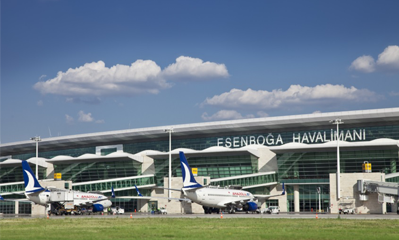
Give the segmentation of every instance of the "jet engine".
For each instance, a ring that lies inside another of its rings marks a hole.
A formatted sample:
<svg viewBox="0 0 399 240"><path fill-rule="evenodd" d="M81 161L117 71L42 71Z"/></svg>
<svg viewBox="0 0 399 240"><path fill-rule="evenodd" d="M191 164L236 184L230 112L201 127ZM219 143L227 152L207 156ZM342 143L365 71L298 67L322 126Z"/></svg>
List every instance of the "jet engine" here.
<svg viewBox="0 0 399 240"><path fill-rule="evenodd" d="M93 204L93 212L101 212L105 209L104 208L102 204Z"/></svg>
<svg viewBox="0 0 399 240"><path fill-rule="evenodd" d="M243 205L243 210L246 211L256 211L258 207L257 204L258 203L252 202L247 202L247 203Z"/></svg>

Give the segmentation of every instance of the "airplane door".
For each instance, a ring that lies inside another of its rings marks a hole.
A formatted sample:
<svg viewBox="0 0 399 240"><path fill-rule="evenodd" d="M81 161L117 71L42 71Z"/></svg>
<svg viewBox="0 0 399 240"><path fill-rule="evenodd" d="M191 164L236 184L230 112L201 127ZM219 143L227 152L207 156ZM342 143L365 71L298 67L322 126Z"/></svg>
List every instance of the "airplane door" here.
<svg viewBox="0 0 399 240"><path fill-rule="evenodd" d="M200 190L199 190L195 193L197 193L197 199L200 201L204 201L206 196L206 193L204 191Z"/></svg>

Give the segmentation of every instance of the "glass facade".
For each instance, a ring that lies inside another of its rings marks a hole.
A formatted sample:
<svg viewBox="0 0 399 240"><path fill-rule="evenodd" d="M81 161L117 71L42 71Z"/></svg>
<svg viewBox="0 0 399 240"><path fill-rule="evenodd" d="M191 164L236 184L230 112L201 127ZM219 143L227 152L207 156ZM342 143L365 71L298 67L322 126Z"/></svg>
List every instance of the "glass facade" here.
<svg viewBox="0 0 399 240"><path fill-rule="evenodd" d="M265 206L266 208L272 206L279 206L279 201L276 199L269 199L265 201L266 206L265 204Z"/></svg>
<svg viewBox="0 0 399 240"><path fill-rule="evenodd" d="M6 202L0 202L0 213L7 214L15 214L15 202L4 201ZM31 214L31 203L29 202L19 202L18 209L19 214ZM21 196L15 197L14 195L10 197L14 199L17 198L21 198ZM24 196L23 198L25 198Z"/></svg>
<svg viewBox="0 0 399 240"><path fill-rule="evenodd" d="M136 178L119 180L103 182L93 183L84 184L80 185L74 185L73 184L72 189L84 192L91 191L102 191L109 190L113 187L114 189L123 188L133 188L136 186L134 185L139 186L155 184L155 182L154 177L150 177Z"/></svg>
<svg viewBox="0 0 399 240"><path fill-rule="evenodd" d="M399 183L399 177L392 177L394 178L390 178L386 179L386 182L392 182Z"/></svg>
<svg viewBox="0 0 399 240"><path fill-rule="evenodd" d="M63 174L61 179L71 181L74 183L85 182L108 179L115 178L119 178L137 176L141 175L141 163L133 160L128 161L117 161L95 162L86 162L64 163L58 163L54 164L54 172Z"/></svg>
<svg viewBox="0 0 399 240"><path fill-rule="evenodd" d="M0 184L3 183L8 183L24 181L22 171L21 165L17 165L19 166L13 166L9 167L5 166L0 167ZM38 169L39 179L43 179L46 178L46 168L40 167L42 166L38 166ZM34 173L35 171L36 165L31 163L29 163L30 166L33 171Z"/></svg>
<svg viewBox="0 0 399 240"><path fill-rule="evenodd" d="M225 156L203 157L192 157L188 158L189 163L191 168L198 168L198 176L208 176L212 179L216 178L220 178L236 176L247 174L257 173L257 160L254 156L250 155L236 155L234 156ZM163 186L163 181L164 177L168 177L169 167L169 159L154 159L155 169L155 173L157 186ZM172 177L182 177L180 162L179 158L172 158Z"/></svg>
<svg viewBox="0 0 399 240"><path fill-rule="evenodd" d="M316 182L329 182L329 173L336 173L336 162L337 156L336 152L311 152L289 153L277 154L279 174L279 182L302 183L311 182L312 179ZM340 151L340 169L341 173L349 173L362 172L362 165L365 160L372 164L372 171L375 172L392 173L396 172L399 159L398 150L364 150L360 151Z"/></svg>
<svg viewBox="0 0 399 240"><path fill-rule="evenodd" d="M299 207L300 212L314 212L318 211L319 207L319 195L317 192L317 187L320 187L321 191L320 198L321 208L321 212L328 212L330 204L330 198L329 185L325 184L326 185L299 185ZM295 212L294 203L294 186L286 186L287 202L287 212Z"/></svg>
<svg viewBox="0 0 399 240"><path fill-rule="evenodd" d="M123 208L126 212L133 212L138 211L139 207L138 206L138 201L137 199L133 199L119 198L113 199L111 198L112 203L112 207L119 207ZM116 196L137 196L137 191L132 189L131 190L117 191L115 192ZM141 194L144 196L150 196L151 194L151 189L140 189ZM106 196L110 196L112 194L107 192Z"/></svg>
<svg viewBox="0 0 399 240"><path fill-rule="evenodd" d="M223 187L231 185L236 185L243 186L243 187L256 185L268 183L277 182L278 179L277 174L266 174L264 175L254 176L242 178L235 178L233 179L216 181L214 180L210 183L212 184L210 185Z"/></svg>
<svg viewBox="0 0 399 240"><path fill-rule="evenodd" d="M0 185L0 193L13 192L20 192L25 191L25 188L24 183L20 183L18 184L2 185Z"/></svg>

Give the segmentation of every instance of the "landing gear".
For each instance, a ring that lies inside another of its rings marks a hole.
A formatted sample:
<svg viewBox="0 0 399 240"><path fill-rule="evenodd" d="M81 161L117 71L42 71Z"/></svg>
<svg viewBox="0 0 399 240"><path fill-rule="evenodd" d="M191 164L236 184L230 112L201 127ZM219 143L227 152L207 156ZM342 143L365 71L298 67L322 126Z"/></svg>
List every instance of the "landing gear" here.
<svg viewBox="0 0 399 240"><path fill-rule="evenodd" d="M220 209L219 208L207 207L203 206L204 212L206 214L210 214L215 213L219 214L220 213Z"/></svg>
<svg viewBox="0 0 399 240"><path fill-rule="evenodd" d="M231 207L228 212L230 213L228 214L234 214L235 212L235 208L233 207Z"/></svg>

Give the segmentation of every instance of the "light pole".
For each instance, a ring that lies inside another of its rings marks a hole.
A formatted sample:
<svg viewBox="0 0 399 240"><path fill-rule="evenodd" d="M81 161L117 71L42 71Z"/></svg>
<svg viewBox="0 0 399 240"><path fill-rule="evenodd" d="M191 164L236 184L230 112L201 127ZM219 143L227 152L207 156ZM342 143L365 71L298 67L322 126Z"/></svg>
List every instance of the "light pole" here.
<svg viewBox="0 0 399 240"><path fill-rule="evenodd" d="M321 203L320 199L321 189L322 188L318 187L317 190L319 197L319 214L321 211Z"/></svg>
<svg viewBox="0 0 399 240"><path fill-rule="evenodd" d="M333 124L336 124L337 126L337 131L335 135L336 136L337 146L337 182L337 198L339 201L340 197L340 150L339 145L340 137L339 128L339 124L341 124L345 123L340 120L342 119L336 119L329 121Z"/></svg>
<svg viewBox="0 0 399 240"><path fill-rule="evenodd" d="M168 128L170 129L165 129L164 131L169 133L169 169L168 186L169 190L168 191L168 198L171 198L171 189L170 191L171 185L171 136L173 131L173 127Z"/></svg>
<svg viewBox="0 0 399 240"><path fill-rule="evenodd" d="M41 139L39 135L37 138L37 135L36 137L32 137L31 140L36 142L36 171L35 175L36 173L36 177L39 181L38 172L38 142L42 140Z"/></svg>

